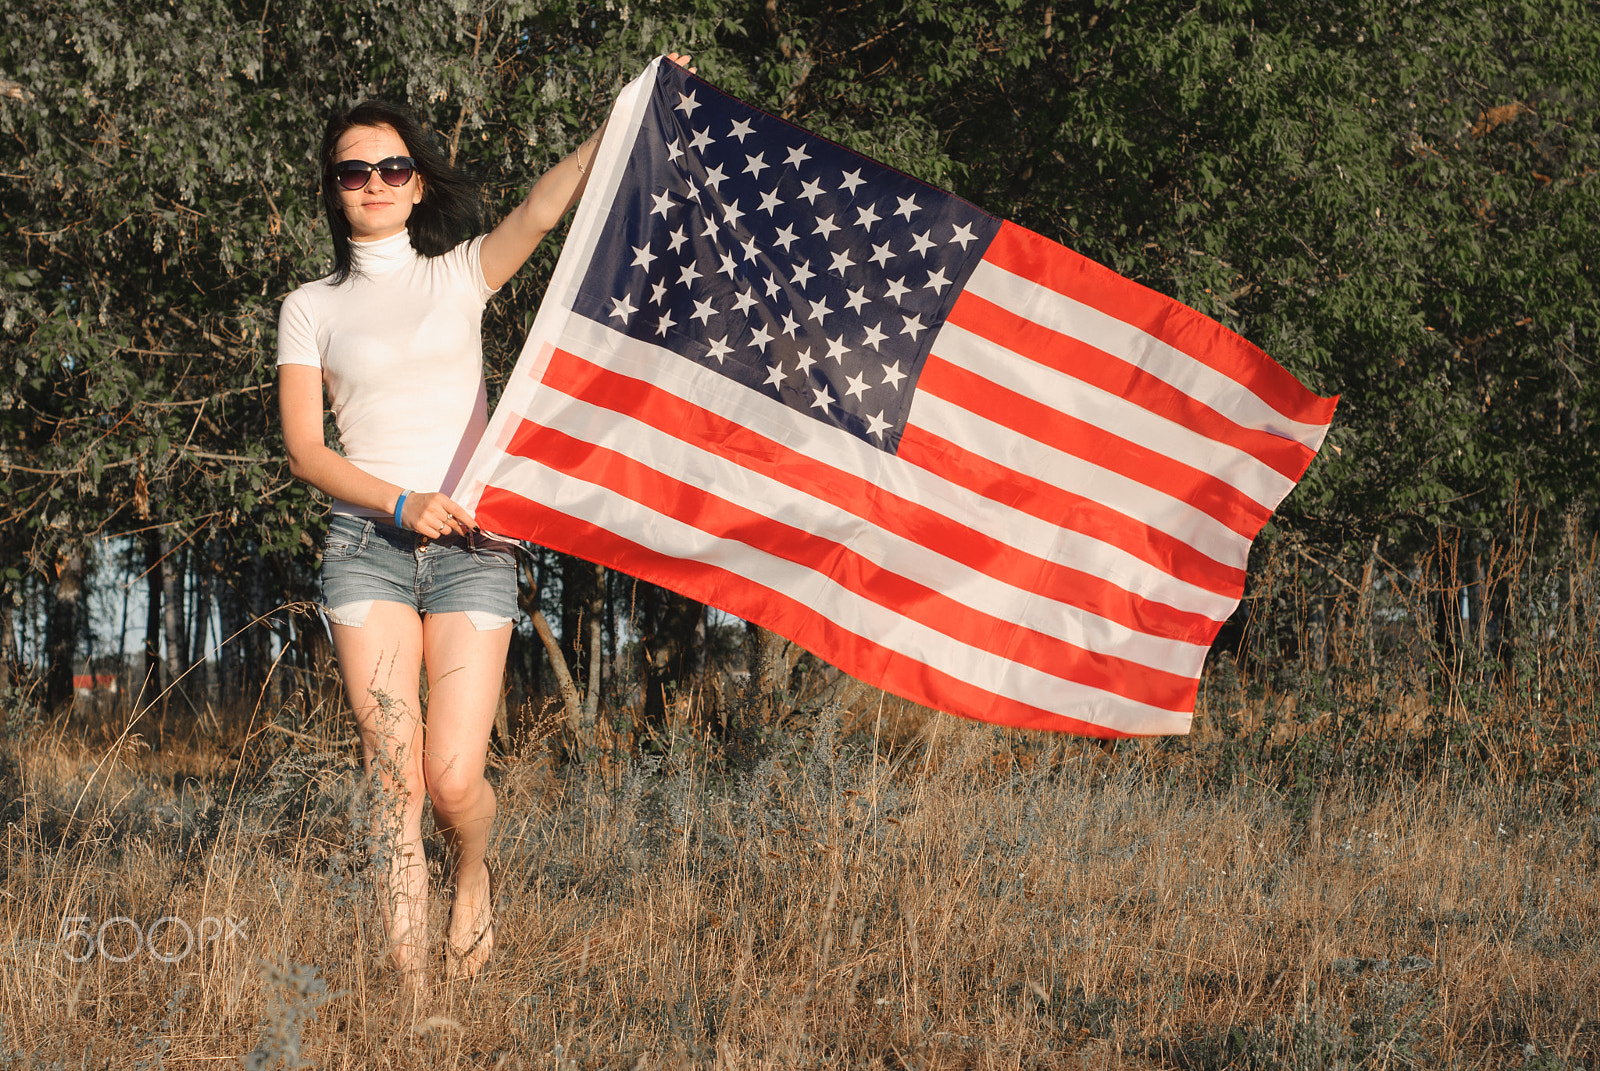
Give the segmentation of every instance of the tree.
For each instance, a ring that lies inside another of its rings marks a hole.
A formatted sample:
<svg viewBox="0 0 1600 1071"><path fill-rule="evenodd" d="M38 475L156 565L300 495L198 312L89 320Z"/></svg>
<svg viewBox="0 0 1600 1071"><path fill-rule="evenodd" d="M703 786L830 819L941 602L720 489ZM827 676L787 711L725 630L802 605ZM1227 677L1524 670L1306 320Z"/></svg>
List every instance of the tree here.
<svg viewBox="0 0 1600 1071"><path fill-rule="evenodd" d="M276 305L292 285L324 274L329 256L315 193L314 144L329 108L368 95L388 95L417 105L456 149L467 141L497 204L588 133L621 56L599 54L605 33L584 39L571 28L586 5L422 3L395 10L385 4L162 3L138 11L102 0L34 0L8 6L0 22L0 155L15 164L0 178L3 326L0 357L7 369L0 396L0 490L8 504L7 555L43 575L85 540L126 533L180 548L205 545L209 534L226 530L235 566L287 577L277 597L292 600L309 594L320 505L286 471L272 410ZM506 341L489 355L497 377L506 372L513 333L537 290L512 287L492 333ZM160 551L149 558L152 596L177 600L181 590L174 556ZM167 648L179 672L185 630L173 620ZM243 603L253 614L265 610L252 590Z"/></svg>
<svg viewBox="0 0 1600 1071"><path fill-rule="evenodd" d="M1285 508L1286 522L1337 537L1377 534L1415 546L1437 523L1486 526L1502 516L1512 496L1555 507L1587 494L1599 472L1591 423L1597 383L1583 366L1596 341L1595 226L1582 220L1593 202L1600 149L1592 114L1600 57L1600 24L1584 4L1282 5L1216 3L1085 10L1037 76L1069 79L1073 87L1022 130L1026 168L1039 177L1021 213L1117 268L1234 326L1316 387L1345 396L1328 448Z"/></svg>
<svg viewBox="0 0 1600 1071"><path fill-rule="evenodd" d="M1198 4L1003 0L971 6L871 0L858 4L769 2L752 25L752 89L783 114L952 188L987 209L1040 231L1237 329L1318 389L1345 397L1328 448L1284 509L1284 522L1334 540L1378 534L1415 546L1439 523L1479 527L1497 522L1514 496L1552 509L1589 498L1600 469L1593 426L1596 381L1588 366L1597 338L1595 186L1600 166L1594 103L1600 79L1600 23L1592 3L1361 2L1337 5L1219 0Z"/></svg>
<svg viewBox="0 0 1600 1071"><path fill-rule="evenodd" d="M1594 423L1597 383L1592 363L1597 337L1595 185L1600 166L1594 103L1600 76L1600 22L1591 3L1435 3L1271 4L1222 0L1197 5L1018 2L954 11L924 4L856 4L843 19L805 5L768 6L790 17L799 68L831 71L810 106L855 114L868 130L896 109L911 109L939 133L960 193L1219 319L1260 345L1319 391L1344 395L1329 443L1270 530L1326 544L1331 561L1350 543L1355 583L1378 553L1405 563L1427 554L1443 525L1489 551L1508 535L1516 508L1582 512L1592 525L1600 457ZM1453 574L1438 583L1446 597L1464 582Z"/></svg>
<svg viewBox="0 0 1600 1071"><path fill-rule="evenodd" d="M1008 0L956 5L924 0L772 0L729 7L706 0L602 5L571 0L313 4L298 0L164 0L137 9L103 0L17 0L0 13L0 561L0 620L41 582L64 613L73 596L56 571L92 539L120 536L154 545L150 589L187 597L173 628L179 664L195 657L197 569L214 582L225 637L274 606L311 595L323 503L286 473L273 408L276 307L291 287L328 270L312 154L327 111L370 94L411 103L485 185L493 215L598 124L618 87L658 51L692 49L703 74L732 92L1059 240L1234 327L1317 388L1345 396L1328 447L1281 512L1278 531L1398 557L1421 554L1439 524L1493 535L1510 503L1594 510L1597 317L1600 25L1591 2L1353 0L1342 5ZM492 304L484 333L492 397L507 374L560 247L554 239ZM297 631L278 623L223 652L228 686L263 682L276 642L309 659ZM574 610L585 597L577 567L542 570L545 583L570 570ZM564 633L597 624L592 596ZM698 622L686 605L659 621Z"/></svg>

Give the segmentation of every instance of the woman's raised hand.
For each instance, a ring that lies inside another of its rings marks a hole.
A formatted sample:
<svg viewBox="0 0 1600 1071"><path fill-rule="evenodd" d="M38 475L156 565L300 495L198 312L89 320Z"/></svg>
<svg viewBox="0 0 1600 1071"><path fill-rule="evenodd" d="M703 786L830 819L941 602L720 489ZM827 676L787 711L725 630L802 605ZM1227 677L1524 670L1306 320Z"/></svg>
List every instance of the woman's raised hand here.
<svg viewBox="0 0 1600 1071"><path fill-rule="evenodd" d="M498 289L520 269L537 246L576 202L587 180L586 172L599 148L586 142L540 178L520 205L514 209L483 240L479 250L480 265L486 285L491 289ZM690 55L671 51L666 58L695 74Z"/></svg>
<svg viewBox="0 0 1600 1071"><path fill-rule="evenodd" d="M402 509L402 527L416 532L426 537L436 539L449 534L465 535L470 530L477 531L478 525L472 513L442 493L413 493L407 496Z"/></svg>

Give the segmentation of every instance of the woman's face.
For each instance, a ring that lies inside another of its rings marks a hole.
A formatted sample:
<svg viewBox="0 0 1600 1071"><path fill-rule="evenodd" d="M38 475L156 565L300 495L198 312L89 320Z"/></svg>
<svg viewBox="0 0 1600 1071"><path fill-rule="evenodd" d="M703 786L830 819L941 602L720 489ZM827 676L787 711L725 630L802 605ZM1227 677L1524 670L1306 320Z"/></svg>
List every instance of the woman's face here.
<svg viewBox="0 0 1600 1071"><path fill-rule="evenodd" d="M337 188L340 203L350 227L352 241L367 242L389 237L403 230L414 206L422 200L424 179L417 173L402 187L389 186L375 170L369 171L366 186L354 191ZM337 140L333 159L335 163L353 159L375 164L393 156L409 156L410 152L404 141L391 126L353 126Z"/></svg>

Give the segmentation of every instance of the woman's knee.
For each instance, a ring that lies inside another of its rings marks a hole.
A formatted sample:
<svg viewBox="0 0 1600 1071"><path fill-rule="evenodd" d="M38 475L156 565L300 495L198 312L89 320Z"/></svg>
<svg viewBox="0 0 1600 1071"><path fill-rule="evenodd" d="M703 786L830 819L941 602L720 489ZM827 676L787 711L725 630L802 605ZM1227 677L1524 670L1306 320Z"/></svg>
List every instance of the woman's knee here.
<svg viewBox="0 0 1600 1071"><path fill-rule="evenodd" d="M424 762L416 741L400 741L393 737L384 737L362 732L361 737L364 767L370 772L378 774L387 781L418 786L419 790L425 778Z"/></svg>
<svg viewBox="0 0 1600 1071"><path fill-rule="evenodd" d="M381 777L377 787L377 802L386 809L409 822L420 818L427 795L426 785L421 775L410 779Z"/></svg>
<svg viewBox="0 0 1600 1071"><path fill-rule="evenodd" d="M478 801L484 793L492 792L481 767L472 768L471 764L430 759L426 764L427 791L435 806L444 810L454 812L470 807Z"/></svg>

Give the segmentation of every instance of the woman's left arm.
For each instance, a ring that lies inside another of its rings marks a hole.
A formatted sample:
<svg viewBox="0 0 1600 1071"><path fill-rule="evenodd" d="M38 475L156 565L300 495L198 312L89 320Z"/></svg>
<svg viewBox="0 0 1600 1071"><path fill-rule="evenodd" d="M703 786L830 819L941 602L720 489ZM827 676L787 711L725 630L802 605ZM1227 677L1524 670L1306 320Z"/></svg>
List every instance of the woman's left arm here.
<svg viewBox="0 0 1600 1071"><path fill-rule="evenodd" d="M490 289L499 289L521 268L537 246L581 196L605 130L605 123L592 136L543 175L531 189L523 202L509 213L483 240L479 252L482 275ZM667 58L694 71L689 65L689 56L673 52Z"/></svg>
<svg viewBox="0 0 1600 1071"><path fill-rule="evenodd" d="M484 238L479 251L480 264L485 282L492 289L498 289L520 269L540 242L578 200L586 186L588 169L597 153L605 128L604 123L593 135L544 174L530 190L523 202L515 208Z"/></svg>

